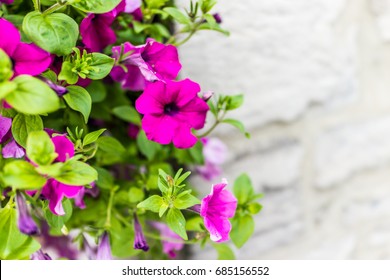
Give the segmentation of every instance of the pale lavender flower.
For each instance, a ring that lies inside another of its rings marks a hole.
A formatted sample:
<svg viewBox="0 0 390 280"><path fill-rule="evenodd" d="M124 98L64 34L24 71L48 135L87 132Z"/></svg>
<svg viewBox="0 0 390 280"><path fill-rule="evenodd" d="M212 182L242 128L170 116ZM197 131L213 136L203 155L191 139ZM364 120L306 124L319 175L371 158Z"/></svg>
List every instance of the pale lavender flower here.
<svg viewBox="0 0 390 280"><path fill-rule="evenodd" d="M18 225L20 232L21 232L28 235L32 235L36 234L40 231L39 230L35 222L32 218L29 212L29 210L24 197L20 192L17 192L16 197L17 206L18 214Z"/></svg>

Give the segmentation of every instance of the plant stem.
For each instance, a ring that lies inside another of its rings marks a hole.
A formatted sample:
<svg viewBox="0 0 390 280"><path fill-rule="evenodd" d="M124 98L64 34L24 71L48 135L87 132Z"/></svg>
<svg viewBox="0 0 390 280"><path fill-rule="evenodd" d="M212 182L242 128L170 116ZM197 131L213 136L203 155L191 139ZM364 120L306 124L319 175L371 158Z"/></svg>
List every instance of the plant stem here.
<svg viewBox="0 0 390 280"><path fill-rule="evenodd" d="M43 15L48 15L68 5L68 2L62 3L57 2L57 3L53 5L43 12Z"/></svg>
<svg viewBox="0 0 390 280"><path fill-rule="evenodd" d="M110 192L109 203L108 201L107 212L106 220L104 226L104 227L107 231L111 226L111 218L112 210L114 195L117 189L116 185L115 187L112 188Z"/></svg>
<svg viewBox="0 0 390 280"><path fill-rule="evenodd" d="M205 137L213 131L223 120L226 114L226 112L225 110L221 116L216 118L215 123L205 132L200 135L197 135L198 138L202 138Z"/></svg>
<svg viewBox="0 0 390 280"><path fill-rule="evenodd" d="M194 244L198 241L196 240L190 240L186 241L181 239L177 239L164 237L159 235L144 231L145 232L143 232L146 237L152 238L158 240L165 241L173 243L179 243L190 244Z"/></svg>

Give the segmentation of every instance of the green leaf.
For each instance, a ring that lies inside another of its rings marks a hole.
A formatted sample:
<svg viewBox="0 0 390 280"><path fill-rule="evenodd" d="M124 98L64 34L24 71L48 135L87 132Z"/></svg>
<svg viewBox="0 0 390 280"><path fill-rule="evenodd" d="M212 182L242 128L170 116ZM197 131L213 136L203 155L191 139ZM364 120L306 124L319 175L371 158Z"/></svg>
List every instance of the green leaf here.
<svg viewBox="0 0 390 280"><path fill-rule="evenodd" d="M43 175L51 177L59 176L63 167L64 163L60 162L55 163L50 165L43 165L36 167L36 171L42 175Z"/></svg>
<svg viewBox="0 0 390 280"><path fill-rule="evenodd" d="M67 88L68 92L63 97L70 108L81 113L83 116L86 124L88 121L89 115L91 111L92 103L91 97L90 96L88 92L83 88L79 86L68 86Z"/></svg>
<svg viewBox="0 0 390 280"><path fill-rule="evenodd" d="M186 228L187 231L191 231L204 232L205 230L204 226L204 222L202 218L199 216L195 216L197 217L190 218L188 221L187 219Z"/></svg>
<svg viewBox="0 0 390 280"><path fill-rule="evenodd" d="M179 185L177 186L181 185L181 183L185 181L191 174L191 171L188 171L186 172L177 179L175 181L176 185Z"/></svg>
<svg viewBox="0 0 390 280"><path fill-rule="evenodd" d="M91 96L92 102L94 103L103 101L106 97L107 93L107 90L102 81L92 81L92 83L86 88L88 92Z"/></svg>
<svg viewBox="0 0 390 280"><path fill-rule="evenodd" d="M260 212L262 208L262 205L256 202L255 202L248 204L248 211L252 214L254 215Z"/></svg>
<svg viewBox="0 0 390 280"><path fill-rule="evenodd" d="M5 81L8 81L13 76L12 65L11 59L8 56L1 48L0 51L0 84ZM0 96L4 96L3 95L1 92L1 88L0 90Z"/></svg>
<svg viewBox="0 0 390 280"><path fill-rule="evenodd" d="M60 56L69 54L72 52L72 48L76 46L76 42L79 35L79 28L77 23L69 16L63 13L53 13L48 15L44 15L37 11L27 13L23 21L23 30L34 43L43 49L49 52Z"/></svg>
<svg viewBox="0 0 390 280"><path fill-rule="evenodd" d="M144 131L140 131L138 134L137 139L137 145L139 148L140 152L144 155L145 155L148 160L152 160L155 156L160 149L161 151L161 146L157 143L151 141L147 139L146 135L145 135Z"/></svg>
<svg viewBox="0 0 390 280"><path fill-rule="evenodd" d="M55 151L55 147L48 134L44 131L33 131L29 133L27 140L26 154L30 160L39 165L47 165L51 164L58 155Z"/></svg>
<svg viewBox="0 0 390 280"><path fill-rule="evenodd" d="M36 240L31 237L27 235L22 234L18 229L17 224L17 214L16 210L9 207L5 207L7 208L0 209L0 259L3 260L29 259L30 255L37 251L41 246Z"/></svg>
<svg viewBox="0 0 390 280"><path fill-rule="evenodd" d="M233 251L228 245L221 243L212 243L213 247L217 250L218 256L218 260L236 260L235 255Z"/></svg>
<svg viewBox="0 0 390 280"><path fill-rule="evenodd" d="M98 161L102 164L111 164L116 163L122 161L123 157L123 156L126 151L122 144L116 139L112 137L106 136L101 136L96 142L98 146L98 150L96 154L96 157Z"/></svg>
<svg viewBox="0 0 390 280"><path fill-rule="evenodd" d="M115 257L124 258L128 258L135 255L139 254L140 250L133 249L134 237L134 231L133 227L129 226L123 227L119 221L113 216L111 220L110 237L112 253Z"/></svg>
<svg viewBox="0 0 390 280"><path fill-rule="evenodd" d="M163 9L163 11L164 11L170 15L173 18L177 21L182 24L191 24L191 20L183 13L178 9L173 7L168 7Z"/></svg>
<svg viewBox="0 0 390 280"><path fill-rule="evenodd" d="M146 3L148 8L151 9L159 9L163 6L169 1L167 0L145 0Z"/></svg>
<svg viewBox="0 0 390 280"><path fill-rule="evenodd" d="M87 13L91 13L100 14L112 11L121 1L122 0L68 0L68 3L74 7L82 11Z"/></svg>
<svg viewBox="0 0 390 280"><path fill-rule="evenodd" d="M25 115L20 113L18 114L17 114L13 120L12 125L12 134L17 143L23 147L26 147L28 134L29 135L32 131L38 131L43 130L43 124L42 120L40 116L30 115Z"/></svg>
<svg viewBox="0 0 390 280"><path fill-rule="evenodd" d="M162 197L157 195L153 195L141 202L137 205L137 208L144 208L153 212L158 213L162 204L164 203L164 201Z"/></svg>
<svg viewBox="0 0 390 280"><path fill-rule="evenodd" d="M133 107L126 105L122 105L124 106L115 107L113 110L113 114L119 118L123 120L134 124L139 125L141 124L141 119L139 114L134 107Z"/></svg>
<svg viewBox="0 0 390 280"><path fill-rule="evenodd" d="M71 217L73 212L72 202L68 199L63 199L62 204L65 214L61 216L53 214L50 210L49 208L46 208L44 212L45 219L52 228L60 230L64 225Z"/></svg>
<svg viewBox="0 0 390 280"><path fill-rule="evenodd" d="M254 190L250 179L248 175L244 173L245 174L242 174L235 180L233 190L234 194L238 201L238 203L242 205L247 203L247 202L251 200L251 199L254 194Z"/></svg>
<svg viewBox="0 0 390 280"><path fill-rule="evenodd" d="M102 79L108 75L113 67L115 60L112 58L108 56L101 53L92 53L91 55L92 59L91 63L88 65L96 70L90 72L85 76L90 79L94 80L98 80Z"/></svg>
<svg viewBox="0 0 390 280"><path fill-rule="evenodd" d="M44 114L48 113L53 112L59 109L60 105L60 100L56 94L47 84L40 80L31 76L21 75L16 77L13 81L16 84L17 88L6 96L5 100L15 109L20 112L33 115L38 114Z"/></svg>
<svg viewBox="0 0 390 280"><path fill-rule="evenodd" d="M67 83L72 85L77 83L79 78L78 74L72 71L74 67L74 66L71 62L67 61L64 61L62 64L61 70L58 76L58 79L61 80L66 81Z"/></svg>
<svg viewBox="0 0 390 280"><path fill-rule="evenodd" d="M54 177L56 180L64 184L76 186L81 186L89 184L98 179L98 174L94 168L87 164L83 162L72 160L68 160L64 165L61 170L61 175Z"/></svg>
<svg viewBox="0 0 390 280"><path fill-rule="evenodd" d="M174 206L179 209L186 209L197 204L200 204L200 200L194 196L190 194L185 194L185 195L178 197L174 200Z"/></svg>
<svg viewBox="0 0 390 280"><path fill-rule="evenodd" d="M99 167L95 167L95 169L98 173L98 178L96 183L100 188L104 189L108 189L108 190L112 188L114 184L114 178L109 171L103 168Z"/></svg>
<svg viewBox="0 0 390 280"><path fill-rule="evenodd" d="M9 81L1 82L0 80L0 100L4 98L9 94L17 89L17 87L16 83L12 82L13 81ZM0 74L1 76L1 72Z"/></svg>
<svg viewBox="0 0 390 280"><path fill-rule="evenodd" d="M233 110L238 108L242 106L244 99L244 95L242 94L238 94L240 95L228 96L229 98L226 107L227 110Z"/></svg>
<svg viewBox="0 0 390 280"><path fill-rule="evenodd" d="M33 165L25 161L20 160L16 160L8 163L4 166L3 171L3 181L7 186L11 186L17 189L38 189L42 187L46 183L46 179L38 173L35 169Z"/></svg>
<svg viewBox="0 0 390 280"><path fill-rule="evenodd" d="M129 200L131 203L135 203L143 200L144 198L144 192L139 188L135 187L131 187L128 192Z"/></svg>
<svg viewBox="0 0 390 280"><path fill-rule="evenodd" d="M211 30L219 32L227 36L231 35L230 34L230 32L222 28L218 25L210 25L210 23L209 22L205 22L199 26L199 30Z"/></svg>
<svg viewBox="0 0 390 280"><path fill-rule="evenodd" d="M105 128L97 131L91 132L86 135L83 140L83 146L85 146L94 143L106 129Z"/></svg>
<svg viewBox="0 0 390 280"><path fill-rule="evenodd" d="M163 203L160 208L159 211L159 217L161 218L165 213L169 206L167 203Z"/></svg>
<svg viewBox="0 0 390 280"><path fill-rule="evenodd" d="M247 138L250 138L250 134L247 132L246 131L244 126L243 123L237 120L233 119L225 119L221 122L229 124L235 127L241 131Z"/></svg>
<svg viewBox="0 0 390 280"><path fill-rule="evenodd" d="M254 231L255 225L254 226L254 221L251 215L247 214L246 214L242 216L235 216L232 220L232 230L230 234L230 236L233 242L237 248L241 248L249 239L252 235Z"/></svg>
<svg viewBox="0 0 390 280"><path fill-rule="evenodd" d="M187 234L185 229L186 227L186 221L181 211L175 208L170 208L168 212L166 217L167 223L171 230L172 230L185 240L188 240Z"/></svg>

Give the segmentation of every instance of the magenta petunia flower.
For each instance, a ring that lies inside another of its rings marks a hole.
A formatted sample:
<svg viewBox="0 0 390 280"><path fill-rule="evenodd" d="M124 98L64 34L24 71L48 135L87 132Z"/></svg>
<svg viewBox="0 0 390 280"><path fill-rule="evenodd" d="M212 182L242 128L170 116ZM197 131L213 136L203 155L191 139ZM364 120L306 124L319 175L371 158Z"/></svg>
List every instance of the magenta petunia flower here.
<svg viewBox="0 0 390 280"><path fill-rule="evenodd" d="M7 139L8 140L11 135L11 132L12 120L11 118L3 117L1 114L0 117L0 143L4 143Z"/></svg>
<svg viewBox="0 0 390 280"><path fill-rule="evenodd" d="M81 209L85 209L86 207L85 203L84 202L84 196L86 195L90 195L90 196L95 198L99 195L100 191L98 187L96 186L95 182L93 182L89 185L91 185L91 188L82 188L75 198L74 199L75 205Z"/></svg>
<svg viewBox="0 0 390 280"><path fill-rule="evenodd" d="M56 159L54 160L57 162L64 162L68 159L73 157L75 153L75 151L73 143L64 135L57 135L51 138L51 139L55 147L55 151L58 155Z"/></svg>
<svg viewBox="0 0 390 280"><path fill-rule="evenodd" d="M51 54L41 49L33 43L29 44L21 42L20 34L17 28L13 24L2 18L0 18L0 49L3 49L11 59L13 63L13 70L15 76L23 74L27 74L33 76L38 75L45 71L50 65L52 61Z"/></svg>
<svg viewBox="0 0 390 280"><path fill-rule="evenodd" d="M109 236L107 232L104 232L101 238L98 248L96 258L96 260L112 260L113 258L111 251Z"/></svg>
<svg viewBox="0 0 390 280"><path fill-rule="evenodd" d="M15 1L13 0L0 0L0 4L3 3L8 5L13 3Z"/></svg>
<svg viewBox="0 0 390 280"><path fill-rule="evenodd" d="M123 44L123 53L121 58L122 46L112 47L113 57L117 60L121 59L122 66L115 66L110 74L113 79L121 84L123 88L135 91L139 91L144 89L147 82L171 80L176 78L181 68L176 47L162 44L151 39L148 39L145 45L139 46L134 46L127 42ZM127 70L122 69L124 65Z"/></svg>
<svg viewBox="0 0 390 280"><path fill-rule="evenodd" d="M160 235L164 238L166 238L167 239L162 239L163 251L166 254L171 258L175 258L176 256L176 252L182 250L184 246L184 243L182 238L177 234L170 229L166 224L158 222L151 222L150 224L155 228L160 231ZM168 239L170 240L165 240Z"/></svg>
<svg viewBox="0 0 390 280"><path fill-rule="evenodd" d="M46 253L44 253L40 248L39 250L31 255L31 260L52 260L52 258Z"/></svg>
<svg viewBox="0 0 390 280"><path fill-rule="evenodd" d="M98 52L103 50L107 46L116 42L116 37L115 32L111 29L111 25L115 19L114 14L110 12L103 14L88 14L86 18L83 19L80 25L80 32L82 39L82 41L88 50L92 52Z"/></svg>
<svg viewBox="0 0 390 280"><path fill-rule="evenodd" d="M140 224L137 216L134 212L134 230L135 234L134 245L134 249L139 249L144 251L148 251L149 249L147 242L143 233L141 224Z"/></svg>
<svg viewBox="0 0 390 280"><path fill-rule="evenodd" d="M39 230L35 222L32 218L30 214L29 210L24 197L23 196L20 192L16 192L16 199L18 214L18 227L20 231L21 232L28 235L33 235L39 233Z"/></svg>
<svg viewBox="0 0 390 280"><path fill-rule="evenodd" d="M176 82L172 81L160 82L156 82L148 85L144 92L136 101L136 107L137 111L144 115L142 122L142 126L148 139L163 144L168 144L172 142L178 148L190 148L197 142L197 138L191 133L191 129L201 129L204 125L207 112L209 108L206 102L201 99L197 94L200 90L199 85L188 79Z"/></svg>
<svg viewBox="0 0 390 280"><path fill-rule="evenodd" d="M237 204L237 200L231 192L225 189L227 183L225 179L219 184L213 185L212 189L211 194L202 199L200 210L200 214L203 218L206 229L209 231L211 240L217 242L221 242L229 240L229 234L231 230L231 225L228 219L234 217Z"/></svg>

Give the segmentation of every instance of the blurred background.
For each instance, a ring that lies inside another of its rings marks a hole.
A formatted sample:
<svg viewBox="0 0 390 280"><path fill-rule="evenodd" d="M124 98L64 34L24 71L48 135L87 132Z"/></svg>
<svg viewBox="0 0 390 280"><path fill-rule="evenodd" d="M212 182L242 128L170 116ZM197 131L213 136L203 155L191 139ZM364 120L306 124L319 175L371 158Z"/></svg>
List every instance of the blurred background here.
<svg viewBox="0 0 390 280"><path fill-rule="evenodd" d="M207 31L200 32L179 50L183 66L182 75L200 83L203 91L212 90L217 93L232 94L245 93L244 106L229 116L243 120L252 137L248 140L236 130L223 126L215 133L229 148L228 159L223 166L223 176L231 182L241 173L248 172L257 191L266 194L261 202L265 208L256 217L255 235L237 254L237 259L375 259L390 258L390 0L219 0L214 10L222 16L222 27L232 32L230 37ZM194 252L193 259L217 258L213 249ZM197 185L205 185L205 193L209 192L210 184L196 178ZM183 5L187 6L189 1L179 0Z"/></svg>

